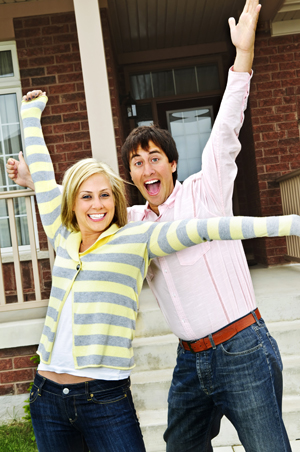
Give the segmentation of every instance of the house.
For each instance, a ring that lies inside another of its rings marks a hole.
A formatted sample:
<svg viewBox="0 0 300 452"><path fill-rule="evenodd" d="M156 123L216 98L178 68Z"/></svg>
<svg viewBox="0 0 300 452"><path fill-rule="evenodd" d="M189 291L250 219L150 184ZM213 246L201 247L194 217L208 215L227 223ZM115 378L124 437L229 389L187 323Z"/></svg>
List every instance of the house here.
<svg viewBox="0 0 300 452"><path fill-rule="evenodd" d="M201 168L201 153L217 113L226 82L227 72L234 59L234 49L230 41L227 19L232 16L238 19L244 4L243 0L0 0L0 162L1 166L0 223L1 260L0 265L0 399L11 394L22 399L34 374L34 365L29 358L36 352L50 289L53 254L49 248L29 191L18 191L7 178L4 168L8 156L17 156L24 146L18 111L22 96L32 89L40 88L49 94L49 102L43 117L43 130L54 164L58 183L67 168L79 159L92 156L104 161L125 176L120 157L120 149L125 137L137 125L157 122L172 132L180 150L179 180ZM262 9L259 22L249 104L240 138L244 149L238 158L239 171L234 194L234 209L236 215L282 215L283 208L278 179L300 168L300 2L296 0L262 0ZM244 248L250 260L269 265L284 263L287 247L285 238L248 241ZM129 187L128 195L130 202L142 202L134 188ZM183 133L175 130L178 120L185 124ZM191 134L190 124L197 126ZM134 104L133 112L130 106L131 100Z"/></svg>

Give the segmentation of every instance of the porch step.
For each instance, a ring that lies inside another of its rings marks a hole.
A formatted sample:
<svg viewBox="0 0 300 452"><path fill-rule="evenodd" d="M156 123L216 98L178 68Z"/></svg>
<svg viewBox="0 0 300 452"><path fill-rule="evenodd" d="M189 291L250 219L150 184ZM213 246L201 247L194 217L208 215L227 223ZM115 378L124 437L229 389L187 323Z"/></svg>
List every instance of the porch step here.
<svg viewBox="0 0 300 452"><path fill-rule="evenodd" d="M178 340L173 333L150 337L135 338L133 341L134 354L136 366L136 370L141 371L147 371L174 367L176 363L176 352L178 344Z"/></svg>

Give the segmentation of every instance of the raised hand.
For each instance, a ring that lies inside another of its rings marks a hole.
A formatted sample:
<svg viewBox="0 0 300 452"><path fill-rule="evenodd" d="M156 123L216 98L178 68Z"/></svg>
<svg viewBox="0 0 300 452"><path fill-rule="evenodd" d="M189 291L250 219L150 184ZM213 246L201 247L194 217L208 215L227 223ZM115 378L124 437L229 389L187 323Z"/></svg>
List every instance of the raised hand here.
<svg viewBox="0 0 300 452"><path fill-rule="evenodd" d="M19 154L19 161L12 158L8 159L6 166L7 173L10 179L14 181L17 184L24 187L28 187L34 190L34 186L28 166L25 161L25 160L21 151Z"/></svg>
<svg viewBox="0 0 300 452"><path fill-rule="evenodd" d="M25 101L29 101L34 99L37 98L42 95L46 95L46 92L42 92L41 90L34 90L27 93L27 94L23 96L22 100Z"/></svg>
<svg viewBox="0 0 300 452"><path fill-rule="evenodd" d="M229 24L232 43L236 47L237 53L237 57L234 66L234 71L246 72L250 72L252 64L254 53L255 33L261 7L258 0L246 0L245 6L237 24L233 16L228 20Z"/></svg>

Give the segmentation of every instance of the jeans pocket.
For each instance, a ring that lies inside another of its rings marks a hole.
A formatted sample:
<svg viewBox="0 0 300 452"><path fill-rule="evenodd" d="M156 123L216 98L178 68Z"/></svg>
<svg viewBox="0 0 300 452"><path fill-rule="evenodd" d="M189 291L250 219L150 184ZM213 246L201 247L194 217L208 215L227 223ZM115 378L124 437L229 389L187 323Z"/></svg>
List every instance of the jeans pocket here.
<svg viewBox="0 0 300 452"><path fill-rule="evenodd" d="M119 402L127 397L127 392L130 386L126 385L121 385L123 386L118 386L114 388L107 389L105 390L95 391L91 394L90 395L92 402L96 404L107 404Z"/></svg>
<svg viewBox="0 0 300 452"><path fill-rule="evenodd" d="M261 349L263 345L259 336L255 328L248 327L248 328L238 333L231 339L221 344L221 348L224 354L228 356L239 356L248 355L255 352L260 349Z"/></svg>
<svg viewBox="0 0 300 452"><path fill-rule="evenodd" d="M29 399L29 403L31 404L35 402L37 398L40 394L39 388L35 385L33 383L33 385L31 389Z"/></svg>
<svg viewBox="0 0 300 452"><path fill-rule="evenodd" d="M267 336L275 355L280 366L281 370L283 370L283 366L278 345L275 339L271 336L269 332L267 330L266 335Z"/></svg>

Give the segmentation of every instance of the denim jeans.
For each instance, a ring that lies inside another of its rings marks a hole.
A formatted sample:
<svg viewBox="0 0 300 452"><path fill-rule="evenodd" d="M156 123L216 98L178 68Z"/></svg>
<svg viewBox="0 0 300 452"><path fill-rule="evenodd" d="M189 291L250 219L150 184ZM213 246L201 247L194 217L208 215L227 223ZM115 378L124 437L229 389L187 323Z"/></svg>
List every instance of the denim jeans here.
<svg viewBox="0 0 300 452"><path fill-rule="evenodd" d="M168 414L168 427L164 435L167 446L167 452L200 452L208 450L212 450L211 445L212 428L221 412L229 419L236 429L241 442L247 452L292 452L282 418L282 364L277 344L268 331L262 319L238 333L231 339L208 350L198 353L186 352L179 344L177 361L168 398L169 409Z"/></svg>
<svg viewBox="0 0 300 452"><path fill-rule="evenodd" d="M43 377L37 373L30 395L30 408L33 426L39 452L146 452L139 424L134 407L130 390L130 379L115 381L93 380L82 383L61 385Z"/></svg>

